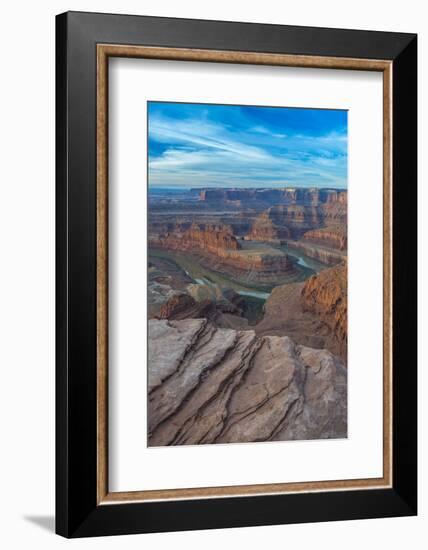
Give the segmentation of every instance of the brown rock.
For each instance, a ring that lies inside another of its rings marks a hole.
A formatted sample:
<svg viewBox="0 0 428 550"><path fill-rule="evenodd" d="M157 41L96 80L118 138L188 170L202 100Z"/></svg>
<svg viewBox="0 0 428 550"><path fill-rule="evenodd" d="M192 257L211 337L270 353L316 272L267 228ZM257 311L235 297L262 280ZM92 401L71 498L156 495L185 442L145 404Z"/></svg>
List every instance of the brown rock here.
<svg viewBox="0 0 428 550"><path fill-rule="evenodd" d="M285 253L278 249L271 247L244 249L226 226L214 226L208 225L203 227L194 224L187 230L161 235L156 239L150 240L150 247L167 249L173 251L182 251L197 257L200 264L221 273L226 270L229 274L238 278L243 282L257 282L263 284L269 284L280 279L282 274L288 275L294 273L295 267L293 263Z"/></svg>
<svg viewBox="0 0 428 550"><path fill-rule="evenodd" d="M338 225L336 226L330 226L306 232L303 236L303 239L342 251L347 251L347 236L346 227Z"/></svg>
<svg viewBox="0 0 428 550"><path fill-rule="evenodd" d="M244 308L245 303L240 296L230 289L222 289L216 285L202 285L190 284L186 293L182 292L176 292L171 295L169 299L162 304L155 318L162 319L176 320L205 318L209 319L219 327L232 325L241 328L247 326L248 320L242 317L245 313Z"/></svg>
<svg viewBox="0 0 428 550"><path fill-rule="evenodd" d="M304 309L302 305L301 293L304 286L303 282L282 285L275 287L264 305L264 314L262 319L254 328L258 336L288 336L298 344L320 349L327 349L337 356L340 351L330 327L323 322L320 316Z"/></svg>
<svg viewBox="0 0 428 550"><path fill-rule="evenodd" d="M240 247L237 240L226 226L215 226L209 225L203 226L193 223L190 228L184 231L176 231L168 233L159 237L159 245L172 250L191 251L198 249L215 254L219 254L224 250L238 250Z"/></svg>
<svg viewBox="0 0 428 550"><path fill-rule="evenodd" d="M318 261L328 266L332 266L340 263L347 259L347 251L343 251L338 249L329 247L324 244L319 244L319 242L313 242L308 239L304 240L303 239L298 241L286 241L287 246L290 248L294 248L300 251L305 255Z"/></svg>
<svg viewBox="0 0 428 550"><path fill-rule="evenodd" d="M158 317L160 319L183 319L190 318L207 317L210 310L215 309L212 303L208 300L197 303L188 293L176 293L168 299L161 307Z"/></svg>
<svg viewBox="0 0 428 550"><path fill-rule="evenodd" d="M327 349L342 359L346 366L347 358L347 294L346 263L342 265L324 270L303 283L297 283L281 285L274 288L265 304L263 318L254 328L258 336L276 335L281 336L285 335L291 337L296 343L319 349Z"/></svg>
<svg viewBox="0 0 428 550"><path fill-rule="evenodd" d="M301 295L302 305L303 309L319 316L320 319L331 328L335 336L339 346L341 356L346 358L347 348L347 262L341 264L331 269L324 270L307 280L303 287Z"/></svg>
<svg viewBox="0 0 428 550"><path fill-rule="evenodd" d="M290 232L287 227L276 225L270 214L270 211L266 211L259 215L254 222L250 231L246 237L249 240L268 241L277 242L290 237Z"/></svg>

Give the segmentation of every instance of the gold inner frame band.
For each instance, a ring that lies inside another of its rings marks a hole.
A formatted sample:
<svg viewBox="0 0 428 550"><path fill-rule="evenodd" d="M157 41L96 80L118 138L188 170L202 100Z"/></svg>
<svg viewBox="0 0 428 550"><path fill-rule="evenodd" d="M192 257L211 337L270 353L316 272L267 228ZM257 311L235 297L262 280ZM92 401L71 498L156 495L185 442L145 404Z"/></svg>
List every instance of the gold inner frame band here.
<svg viewBox="0 0 428 550"><path fill-rule="evenodd" d="M96 179L97 209L97 282L97 495L97 504L102 505L112 503L205 498L214 498L304 492L385 488L392 486L392 285L392 61L363 59L208 50L102 44L97 44L97 175ZM383 72L383 301L383 476L378 478L263 484L233 486L118 492L109 492L108 483L108 61L109 57L124 57L154 59L299 67L374 71Z"/></svg>

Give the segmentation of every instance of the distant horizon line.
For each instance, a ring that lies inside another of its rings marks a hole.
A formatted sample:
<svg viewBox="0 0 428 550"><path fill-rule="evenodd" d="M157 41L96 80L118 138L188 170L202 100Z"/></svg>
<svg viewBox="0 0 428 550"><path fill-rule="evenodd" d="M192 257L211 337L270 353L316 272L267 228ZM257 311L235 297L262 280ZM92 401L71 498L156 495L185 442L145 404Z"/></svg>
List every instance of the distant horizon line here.
<svg viewBox="0 0 428 550"><path fill-rule="evenodd" d="M152 185L148 184L148 189L167 190L181 190L179 191L188 190L188 191L195 190L219 189L228 190L273 190L271 189L280 190L303 189L313 189L337 191L347 191L347 187L323 186L318 186L314 185L310 186L293 185L287 186L263 186L259 187L229 186L177 186Z"/></svg>

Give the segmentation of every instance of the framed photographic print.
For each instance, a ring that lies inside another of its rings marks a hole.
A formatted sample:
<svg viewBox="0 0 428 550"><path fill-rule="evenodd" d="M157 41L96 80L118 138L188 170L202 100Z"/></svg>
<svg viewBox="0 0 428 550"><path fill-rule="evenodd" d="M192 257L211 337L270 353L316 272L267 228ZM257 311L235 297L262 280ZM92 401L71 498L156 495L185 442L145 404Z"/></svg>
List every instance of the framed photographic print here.
<svg viewBox="0 0 428 550"><path fill-rule="evenodd" d="M414 515L417 509L416 434L416 35L408 34L69 12L57 16L57 512L57 533L73 537Z"/></svg>

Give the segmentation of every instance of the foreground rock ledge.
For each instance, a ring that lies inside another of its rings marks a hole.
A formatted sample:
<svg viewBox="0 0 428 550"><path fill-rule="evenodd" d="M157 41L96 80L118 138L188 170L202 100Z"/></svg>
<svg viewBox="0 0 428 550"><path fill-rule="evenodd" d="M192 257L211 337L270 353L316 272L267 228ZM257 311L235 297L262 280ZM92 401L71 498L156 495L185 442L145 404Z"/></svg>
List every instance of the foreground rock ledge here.
<svg viewBox="0 0 428 550"><path fill-rule="evenodd" d="M347 374L342 362L326 350L317 350L296 344L287 336L271 336L257 337L254 331L217 328L205 319L188 319L179 321L149 320L149 364L148 383L149 446L339 438L347 437Z"/></svg>

